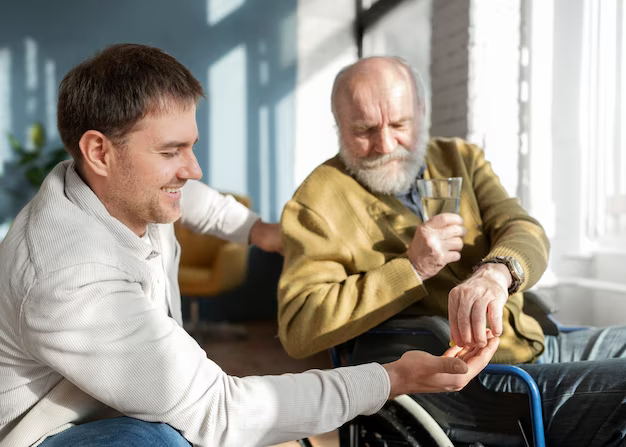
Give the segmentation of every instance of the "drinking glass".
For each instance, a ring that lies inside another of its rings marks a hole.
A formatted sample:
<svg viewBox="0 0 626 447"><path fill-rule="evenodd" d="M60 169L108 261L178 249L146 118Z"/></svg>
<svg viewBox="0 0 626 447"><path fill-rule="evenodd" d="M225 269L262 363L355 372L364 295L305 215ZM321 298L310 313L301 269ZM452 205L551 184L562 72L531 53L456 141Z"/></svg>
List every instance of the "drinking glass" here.
<svg viewBox="0 0 626 447"><path fill-rule="evenodd" d="M428 220L434 216L446 212L455 213L459 214L462 181L462 177L453 177L449 178L417 179L417 186L421 199L424 221Z"/></svg>

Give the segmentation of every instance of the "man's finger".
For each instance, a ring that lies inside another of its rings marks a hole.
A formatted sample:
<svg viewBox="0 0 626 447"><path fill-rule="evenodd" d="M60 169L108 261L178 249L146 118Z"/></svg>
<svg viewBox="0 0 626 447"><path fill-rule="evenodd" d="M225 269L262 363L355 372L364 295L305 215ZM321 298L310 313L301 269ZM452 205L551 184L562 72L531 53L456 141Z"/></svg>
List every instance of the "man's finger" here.
<svg viewBox="0 0 626 447"><path fill-rule="evenodd" d="M486 346L487 342L486 335L486 308L480 301L476 301L472 308L471 319L473 340L478 346L482 347Z"/></svg>
<svg viewBox="0 0 626 447"><path fill-rule="evenodd" d="M500 338L498 337L493 337L488 340L487 346L479 350L474 357L467 359L467 364L469 367L470 373L474 375L478 374L489 362L495 353L499 344Z"/></svg>
<svg viewBox="0 0 626 447"><path fill-rule="evenodd" d="M443 259L444 263L444 265L446 265L453 262L457 262L461 257L461 253L458 251L447 251L444 255Z"/></svg>
<svg viewBox="0 0 626 447"><path fill-rule="evenodd" d="M470 322L471 312L471 303L468 303L467 300L460 300L457 310L456 318L458 327L458 333L461 340L461 345L463 346L471 344L473 339L472 335L471 320Z"/></svg>
<svg viewBox="0 0 626 447"><path fill-rule="evenodd" d="M452 290L449 295L448 312L448 317L450 328L450 334L451 340L457 345L461 347L463 346L462 340L459 335L457 317L458 301L454 298L454 294L458 292Z"/></svg>
<svg viewBox="0 0 626 447"><path fill-rule="evenodd" d="M442 239L461 238L465 236L467 230L464 226L458 225L450 225L441 231L442 235Z"/></svg>
<svg viewBox="0 0 626 447"><path fill-rule="evenodd" d="M494 300L489 303L487 313L488 311L488 315L490 326L494 335L499 336L502 334L502 320L503 304L498 301Z"/></svg>
<svg viewBox="0 0 626 447"><path fill-rule="evenodd" d="M435 229L442 229L448 226L453 225L464 225L464 220L460 215L453 213L443 213L434 216L427 221L427 225Z"/></svg>
<svg viewBox="0 0 626 447"><path fill-rule="evenodd" d="M463 350L463 348L455 344L446 350L443 355L445 357L457 357L459 353Z"/></svg>
<svg viewBox="0 0 626 447"><path fill-rule="evenodd" d="M442 246L445 250L450 251L461 251L463 247L463 240L459 237L455 237L457 238L453 238L442 241Z"/></svg>

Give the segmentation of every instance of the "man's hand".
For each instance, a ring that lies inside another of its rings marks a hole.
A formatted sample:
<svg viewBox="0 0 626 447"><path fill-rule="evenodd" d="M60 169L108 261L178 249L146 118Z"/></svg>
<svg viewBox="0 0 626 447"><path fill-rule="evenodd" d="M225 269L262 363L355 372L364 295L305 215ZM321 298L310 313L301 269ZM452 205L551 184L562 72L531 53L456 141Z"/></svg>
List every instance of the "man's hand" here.
<svg viewBox="0 0 626 447"><path fill-rule="evenodd" d="M391 385L390 399L401 394L446 392L459 391L487 365L498 347L499 339L488 332L489 341L485 347L463 348L456 346L449 349L440 358L422 351L408 351L397 361L383 365L389 374Z"/></svg>
<svg viewBox="0 0 626 447"><path fill-rule="evenodd" d="M487 344L486 331L486 322L488 317L491 329L496 336L500 336L502 332L502 314L504 305L508 298L508 288L512 281L508 268L503 264L485 264L475 271L469 279L452 289L449 294L448 308L451 338L458 346L475 346L482 347Z"/></svg>
<svg viewBox="0 0 626 447"><path fill-rule="evenodd" d="M463 220L459 215L451 213L443 213L433 217L428 221L417 227L415 234L407 250L407 255L422 280L425 280L437 274L447 263L458 261L463 244L462 238L466 232Z"/></svg>
<svg viewBox="0 0 626 447"><path fill-rule="evenodd" d="M259 219L255 223L251 229L250 234L250 243L268 252L278 252L283 254L283 247L281 233L281 227L279 223L266 223Z"/></svg>

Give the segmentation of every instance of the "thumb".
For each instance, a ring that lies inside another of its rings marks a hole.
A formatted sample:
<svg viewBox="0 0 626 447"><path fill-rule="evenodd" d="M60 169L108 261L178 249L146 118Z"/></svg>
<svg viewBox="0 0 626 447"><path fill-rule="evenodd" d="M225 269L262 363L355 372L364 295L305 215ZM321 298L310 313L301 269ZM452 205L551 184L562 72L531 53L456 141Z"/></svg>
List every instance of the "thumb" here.
<svg viewBox="0 0 626 447"><path fill-rule="evenodd" d="M458 358L450 357L439 357L437 366L440 373L453 374L464 374L468 372L468 367L466 363L462 360Z"/></svg>

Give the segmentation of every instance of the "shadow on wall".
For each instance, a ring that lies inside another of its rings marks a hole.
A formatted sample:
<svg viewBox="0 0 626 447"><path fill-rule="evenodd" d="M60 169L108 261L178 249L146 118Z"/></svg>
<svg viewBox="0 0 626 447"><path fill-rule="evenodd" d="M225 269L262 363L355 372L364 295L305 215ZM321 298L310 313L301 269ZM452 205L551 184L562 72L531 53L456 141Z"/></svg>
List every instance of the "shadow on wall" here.
<svg viewBox="0 0 626 447"><path fill-rule="evenodd" d="M218 189L251 196L254 208L266 219L277 220L283 205L293 192L294 105L293 94L296 83L297 2L290 0L198 0L176 3L165 0L113 0L103 3L66 0L58 4L41 0L24 0L3 4L0 19L0 133L11 132L24 141L27 126L36 121L44 122L52 144L59 142L56 126L56 100L58 84L69 69L95 52L113 43L130 42L149 44L163 49L187 66L204 85L208 99L198 105L199 142L196 147L198 160L204 172L203 180ZM0 220L15 216L21 206L5 194L0 194ZM9 144L0 137L0 175L9 177L12 173L1 169L10 156ZM94 19L98 29L94 33Z"/></svg>

